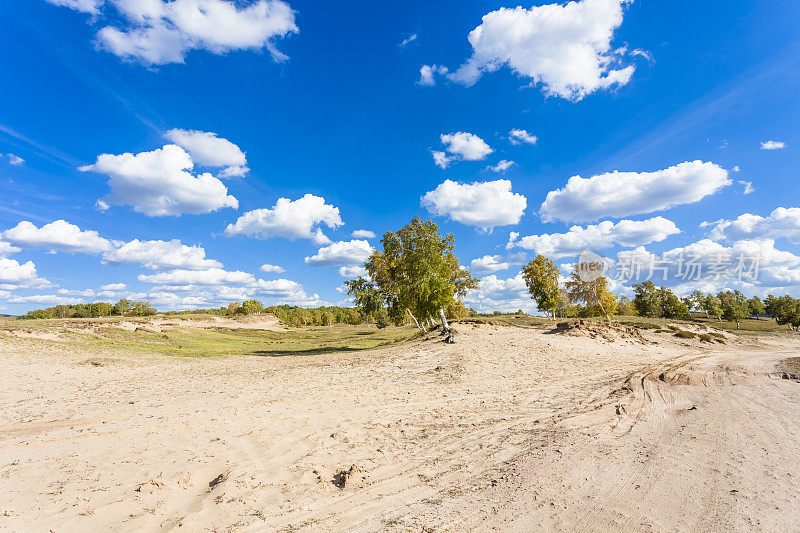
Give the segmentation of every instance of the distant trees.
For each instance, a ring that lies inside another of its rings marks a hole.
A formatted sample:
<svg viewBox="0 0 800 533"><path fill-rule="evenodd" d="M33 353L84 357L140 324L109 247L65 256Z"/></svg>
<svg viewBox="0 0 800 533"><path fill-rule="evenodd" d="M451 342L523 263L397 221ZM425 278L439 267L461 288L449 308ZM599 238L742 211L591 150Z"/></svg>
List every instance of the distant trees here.
<svg viewBox="0 0 800 533"><path fill-rule="evenodd" d="M706 313L707 317L712 316L716 316L721 323L722 309L722 303L720 299L712 294L707 294L703 299L701 303L701 309Z"/></svg>
<svg viewBox="0 0 800 533"><path fill-rule="evenodd" d="M62 304L43 309L32 310L21 318L41 319L46 318L56 318L60 319L67 318L93 318L109 316L149 316L157 313L156 309L148 302L144 301L132 302L122 298L115 304L104 302L97 302L86 304Z"/></svg>
<svg viewBox="0 0 800 533"><path fill-rule="evenodd" d="M559 270L553 261L542 255L538 255L522 268L522 276L532 297L536 302L538 310L543 311L553 318L555 318L555 314L559 304Z"/></svg>
<svg viewBox="0 0 800 533"><path fill-rule="evenodd" d="M747 300L747 305L750 315L754 316L758 319L766 313L766 308L764 303L757 295Z"/></svg>
<svg viewBox="0 0 800 533"><path fill-rule="evenodd" d="M396 232L386 232L381 242L383 249L374 251L364 265L369 275L369 281L362 278L348 285L348 293L358 299L363 313L368 308L373 309L373 301L376 292L394 324L401 324L404 320L404 314L408 314L423 332L425 321L430 325L440 311L445 312L465 295L467 290L476 287L478 282L462 265L453 252L455 239L452 234L440 235L437 224L415 217L411 222Z"/></svg>

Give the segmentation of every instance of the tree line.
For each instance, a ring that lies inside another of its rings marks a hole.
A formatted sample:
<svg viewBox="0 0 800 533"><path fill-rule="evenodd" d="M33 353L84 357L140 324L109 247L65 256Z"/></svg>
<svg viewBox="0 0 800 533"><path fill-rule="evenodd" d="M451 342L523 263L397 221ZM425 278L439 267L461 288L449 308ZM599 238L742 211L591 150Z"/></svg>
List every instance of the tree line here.
<svg viewBox="0 0 800 533"><path fill-rule="evenodd" d="M787 295L780 297L770 295L763 301L757 296L748 298L738 290L721 291L716 294L706 294L698 290L686 297L680 298L665 286L658 287L650 280L632 285L634 299L615 295L608 290L608 279L602 275L594 279L584 279L580 274L577 264L563 288L559 286L559 270L552 260L542 255L538 255L522 268L522 276L539 310L553 317L580 317L620 315L675 319L690 319L692 310L705 313L708 318L714 317L737 323L737 329L745 318L767 316L775 318L778 323L788 325L792 329L800 328L800 300Z"/></svg>
<svg viewBox="0 0 800 533"><path fill-rule="evenodd" d="M123 298L116 303L98 302L83 304L64 304L30 311L25 315L20 316L21 319L42 319L65 318L90 318L110 316L148 316L155 315L158 311L147 301L132 301Z"/></svg>

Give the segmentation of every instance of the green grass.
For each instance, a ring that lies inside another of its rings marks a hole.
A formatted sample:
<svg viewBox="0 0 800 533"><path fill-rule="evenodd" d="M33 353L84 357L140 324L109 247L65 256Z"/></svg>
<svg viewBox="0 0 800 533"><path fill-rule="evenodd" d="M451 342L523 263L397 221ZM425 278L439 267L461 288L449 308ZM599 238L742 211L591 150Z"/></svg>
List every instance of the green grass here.
<svg viewBox="0 0 800 533"><path fill-rule="evenodd" d="M200 357L238 355L274 356L309 355L336 352L365 350L407 341L418 337L416 327L390 327L380 330L372 326L356 326L338 325L330 327L309 327L292 329L285 331L266 331L262 330L217 328L165 331L161 333L133 332L112 328L103 328L99 342L107 346L116 346L171 356Z"/></svg>
<svg viewBox="0 0 800 533"><path fill-rule="evenodd" d="M183 325L160 332L134 331L113 327L111 323L123 320L136 322L147 328L146 319L90 319L0 320L0 328L19 328L24 330L59 333L65 340L59 342L80 344L81 348L103 352L116 350L186 357L205 357L239 355L272 356L311 355L336 352L365 350L405 342L418 337L418 330L413 326L379 328L369 325L337 325L329 327L313 326L276 331L217 327L213 328L193 328ZM92 325L98 328L80 333L64 333L64 327Z"/></svg>

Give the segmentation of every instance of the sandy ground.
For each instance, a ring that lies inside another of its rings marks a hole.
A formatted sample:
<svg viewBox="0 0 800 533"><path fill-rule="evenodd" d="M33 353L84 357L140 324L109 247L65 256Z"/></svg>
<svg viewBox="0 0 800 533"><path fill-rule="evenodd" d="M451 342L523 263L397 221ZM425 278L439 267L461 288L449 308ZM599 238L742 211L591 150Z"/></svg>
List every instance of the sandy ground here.
<svg viewBox="0 0 800 533"><path fill-rule="evenodd" d="M167 531L372 531L557 530L580 531L800 531L800 421L799 342L790 335L713 344L679 340L667 334L646 333L644 339L547 333L545 329L462 325L455 345L432 339L380 350L312 356L185 359L117 353L89 354L54 340L0 336L2 375L0 430L0 529L15 531Z"/></svg>

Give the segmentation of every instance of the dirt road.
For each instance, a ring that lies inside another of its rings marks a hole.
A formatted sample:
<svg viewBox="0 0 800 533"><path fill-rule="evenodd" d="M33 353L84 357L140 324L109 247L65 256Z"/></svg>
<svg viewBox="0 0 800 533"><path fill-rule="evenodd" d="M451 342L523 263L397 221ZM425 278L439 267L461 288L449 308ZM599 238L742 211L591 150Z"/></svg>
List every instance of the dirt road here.
<svg viewBox="0 0 800 533"><path fill-rule="evenodd" d="M792 337L728 340L724 345L677 339L670 334L646 333L645 338L550 334L547 330L482 326L463 330L454 346L432 339L381 350L297 357L238 357L186 359L115 352L88 354L77 345L41 339L0 338L0 363L4 367L0 434L0 529L16 531L81 531L105 529L129 531L426 530L715 531L800 529L800 385L794 378L799 343Z"/></svg>

